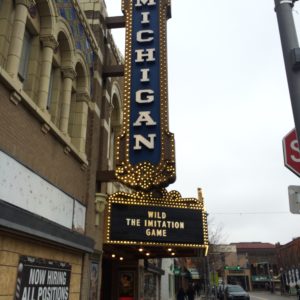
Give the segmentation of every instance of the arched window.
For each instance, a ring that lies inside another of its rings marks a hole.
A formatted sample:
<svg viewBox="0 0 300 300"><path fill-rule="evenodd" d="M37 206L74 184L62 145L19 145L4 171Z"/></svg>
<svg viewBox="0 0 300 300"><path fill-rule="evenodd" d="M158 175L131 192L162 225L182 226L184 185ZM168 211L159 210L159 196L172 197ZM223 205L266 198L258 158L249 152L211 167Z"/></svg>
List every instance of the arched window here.
<svg viewBox="0 0 300 300"><path fill-rule="evenodd" d="M37 36L38 36L40 29L39 16L37 7L34 1L29 1L16 0L14 1L6 1L1 5L5 6L1 14L7 14L1 17L6 33L5 32L6 39L3 40L3 34L2 36L3 44L0 48L1 55L4 67L13 79L21 81L24 84L28 77L29 65L31 59L32 61L32 45L34 41L37 46L38 44ZM8 2L13 3L13 6L9 6Z"/></svg>
<svg viewBox="0 0 300 300"><path fill-rule="evenodd" d="M122 112L121 101L121 96L119 90L118 84L116 82L113 84L112 93L111 108L110 129L110 136L109 163L109 167L111 170L115 169L115 156L117 137L120 134L122 122L122 117L121 110Z"/></svg>
<svg viewBox="0 0 300 300"><path fill-rule="evenodd" d="M46 36L42 38L43 48L43 55L41 73L39 97L39 107L50 114L52 122L66 135L68 135L68 125L73 82L76 75L73 65L74 58L73 54L74 48L74 43L72 40L71 32L65 22L61 21L58 26L59 30L57 37L57 42L53 36Z"/></svg>
<svg viewBox="0 0 300 300"><path fill-rule="evenodd" d="M29 59L31 50L31 46L33 38L32 34L30 33L28 29L26 29L24 34L23 43L20 61L18 74L20 81L24 82L27 78L27 74L29 62Z"/></svg>
<svg viewBox="0 0 300 300"><path fill-rule="evenodd" d="M75 73L76 71L76 77L73 83L72 96L71 101L69 122L68 131L70 137L72 142L82 154L85 152L86 136L87 127L88 109L88 103L90 99L89 92L89 78L87 70L84 63L83 59L76 64Z"/></svg>
<svg viewBox="0 0 300 300"><path fill-rule="evenodd" d="M55 60L54 60L52 64L51 71L49 86L49 91L47 99L47 104L46 108L49 112L50 113L52 122L58 127L59 127L60 114L62 96L61 93L63 78L62 72L60 67Z"/></svg>
<svg viewBox="0 0 300 300"><path fill-rule="evenodd" d="M46 98L48 93L49 77L49 67L51 64L53 53L58 45L53 33L55 28L55 18L56 12L55 7L51 1L42 0L34 2L29 0L27 2L31 4L28 10L28 14L24 37L20 64L18 74L19 79L23 82L23 89L37 105Z"/></svg>
<svg viewBox="0 0 300 300"><path fill-rule="evenodd" d="M69 96L66 93L66 88L64 85L64 78L67 78L68 65L71 65L71 58L69 57L71 52L71 47L67 37L62 30L58 35L57 40L59 45L54 51L52 60L50 77L49 82L49 91L47 97L46 110L50 113L52 122L58 127L60 127L62 116L62 104L65 98ZM69 84L69 90L72 85L72 77L75 73L71 77L71 81ZM69 67L70 71L73 67Z"/></svg>

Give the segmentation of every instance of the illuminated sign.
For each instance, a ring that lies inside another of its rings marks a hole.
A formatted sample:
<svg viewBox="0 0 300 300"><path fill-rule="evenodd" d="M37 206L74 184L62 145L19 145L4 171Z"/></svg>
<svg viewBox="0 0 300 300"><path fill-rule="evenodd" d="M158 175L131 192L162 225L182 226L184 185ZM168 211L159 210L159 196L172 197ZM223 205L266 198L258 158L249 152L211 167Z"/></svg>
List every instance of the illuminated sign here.
<svg viewBox="0 0 300 300"><path fill-rule="evenodd" d="M111 195L108 200L108 222L106 230L106 243L124 244L155 245L166 246L168 245L186 247L206 247L208 243L206 214L203 208L203 204L196 199L182 199L178 192L165 193L162 198L155 198L154 195L141 193L131 194L127 194L122 192Z"/></svg>
<svg viewBox="0 0 300 300"><path fill-rule="evenodd" d="M193 210L176 208L151 206L124 205L115 203L116 204L112 204L111 213L112 222L111 225L110 236L111 240L123 240L125 235L128 240L137 241L152 242L150 241L169 243L179 243L200 244L204 244L202 222L202 212Z"/></svg>
<svg viewBox="0 0 300 300"><path fill-rule="evenodd" d="M168 130L168 106L167 83L166 38L166 24L170 3L164 0L128 0L123 2L123 8L126 19L126 47L125 60L124 119L122 133L118 138L117 153L117 164L116 175L118 179L127 185L138 189L147 190L158 187L164 187L175 181L175 168L174 137Z"/></svg>
<svg viewBox="0 0 300 300"><path fill-rule="evenodd" d="M241 270L241 268L238 264L238 266L225 266L224 269L225 270L237 271Z"/></svg>
<svg viewBox="0 0 300 300"><path fill-rule="evenodd" d="M170 16L170 0L123 0L122 7L125 16L126 34L124 93L124 115L121 133L117 138L116 157L116 176L118 181L133 189L132 193L118 192L108 196L108 209L106 210L105 235L104 243L122 245L139 245L163 247L167 246L187 248L204 248L207 255L208 249L208 239L206 214L202 200L191 198L184 198L176 191L167 192L166 187L175 181L176 176L175 167L175 156L174 135L169 132L168 109L167 63L166 28L167 20Z"/></svg>

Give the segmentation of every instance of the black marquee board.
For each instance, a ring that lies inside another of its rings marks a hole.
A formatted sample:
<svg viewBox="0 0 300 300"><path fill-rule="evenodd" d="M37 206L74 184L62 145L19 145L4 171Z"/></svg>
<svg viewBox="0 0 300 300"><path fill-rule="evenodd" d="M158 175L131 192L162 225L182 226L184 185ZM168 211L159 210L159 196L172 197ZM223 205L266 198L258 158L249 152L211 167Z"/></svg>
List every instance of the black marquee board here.
<svg viewBox="0 0 300 300"><path fill-rule="evenodd" d="M201 245L205 244L203 232L203 210L168 207L141 205L132 205L117 203L112 203L111 206L110 242L122 242L122 241L142 243L167 244L186 244Z"/></svg>

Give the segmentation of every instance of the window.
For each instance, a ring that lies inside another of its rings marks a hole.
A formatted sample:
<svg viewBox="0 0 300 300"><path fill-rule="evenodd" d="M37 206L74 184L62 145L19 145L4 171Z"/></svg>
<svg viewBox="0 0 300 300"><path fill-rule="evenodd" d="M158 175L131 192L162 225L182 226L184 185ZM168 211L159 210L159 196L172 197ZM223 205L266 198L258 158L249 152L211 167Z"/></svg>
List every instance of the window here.
<svg viewBox="0 0 300 300"><path fill-rule="evenodd" d="M22 50L21 54L19 70L18 74L21 81L24 82L26 79L28 66L29 60L30 50L31 42L32 38L30 34L26 29L25 31Z"/></svg>
<svg viewBox="0 0 300 300"><path fill-rule="evenodd" d="M52 97L53 83L54 71L52 67L50 78L49 84L49 88L47 102L47 110L50 110Z"/></svg>
<svg viewBox="0 0 300 300"><path fill-rule="evenodd" d="M59 66L52 65L51 75L50 76L49 89L47 101L47 109L50 113L52 122L58 127L59 125L60 116L61 108L61 100L63 96L62 93L62 84L63 80L62 73Z"/></svg>

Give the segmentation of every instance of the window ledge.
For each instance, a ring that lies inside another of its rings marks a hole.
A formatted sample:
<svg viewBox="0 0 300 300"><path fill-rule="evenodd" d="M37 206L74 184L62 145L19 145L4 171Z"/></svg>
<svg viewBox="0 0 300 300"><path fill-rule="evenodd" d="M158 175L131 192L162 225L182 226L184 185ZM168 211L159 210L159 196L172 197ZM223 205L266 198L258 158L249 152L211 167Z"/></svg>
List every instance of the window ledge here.
<svg viewBox="0 0 300 300"><path fill-rule="evenodd" d="M42 124L41 130L46 134L49 132L53 134L56 138L64 147L64 152L67 154L72 154L81 164L81 168L84 170L88 167L88 162L86 154L79 152L77 148L70 142L70 137L62 133L57 127L51 120L50 114L46 111L41 110L37 105L23 90L23 85L19 81L15 80L0 66L0 79L3 83L11 92L12 98L13 103L17 105L18 103L23 101L24 105L33 113Z"/></svg>

